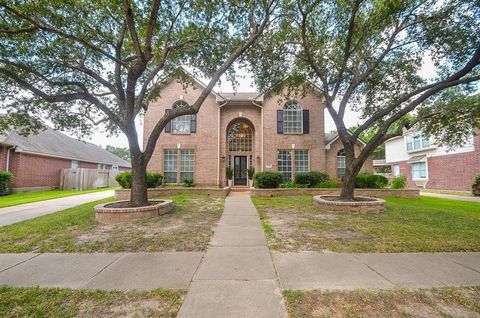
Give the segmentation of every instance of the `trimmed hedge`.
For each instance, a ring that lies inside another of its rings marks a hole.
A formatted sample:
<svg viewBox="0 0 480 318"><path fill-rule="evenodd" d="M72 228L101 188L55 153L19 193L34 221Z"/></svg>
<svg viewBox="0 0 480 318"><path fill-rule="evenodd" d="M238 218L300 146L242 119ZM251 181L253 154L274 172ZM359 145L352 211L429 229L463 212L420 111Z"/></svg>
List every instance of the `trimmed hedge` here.
<svg viewBox="0 0 480 318"><path fill-rule="evenodd" d="M474 178L474 183L472 185L472 194L475 196L480 196L480 175L478 176L476 176L475 180Z"/></svg>
<svg viewBox="0 0 480 318"><path fill-rule="evenodd" d="M377 189L386 187L388 184L388 179L384 176L365 173L361 173L357 175L356 180L355 187L358 188L370 188Z"/></svg>
<svg viewBox="0 0 480 318"><path fill-rule="evenodd" d="M132 187L132 172L128 171L124 172L123 172L116 175L115 179L123 189L131 189ZM147 188L155 188L157 187L162 183L163 177L160 173L153 173L147 172L146 175L146 180Z"/></svg>
<svg viewBox="0 0 480 318"><path fill-rule="evenodd" d="M10 188L10 184L12 177L12 173L11 173L7 171L0 171L0 195L5 195L9 193Z"/></svg>
<svg viewBox="0 0 480 318"><path fill-rule="evenodd" d="M282 177L283 177L282 173L278 172L274 172L270 171L272 172L260 172L255 174L254 177L254 181L255 187L260 188L278 188L279 186L282 182Z"/></svg>
<svg viewBox="0 0 480 318"><path fill-rule="evenodd" d="M399 176L401 177L396 177L391 180L391 188L394 189L402 189L406 188L406 178L403 176Z"/></svg>
<svg viewBox="0 0 480 318"><path fill-rule="evenodd" d="M310 189L314 187L318 184L329 180L330 179L328 174L321 172L315 171L312 171L308 172L302 172L296 173L295 178L295 183L303 185L307 185Z"/></svg>

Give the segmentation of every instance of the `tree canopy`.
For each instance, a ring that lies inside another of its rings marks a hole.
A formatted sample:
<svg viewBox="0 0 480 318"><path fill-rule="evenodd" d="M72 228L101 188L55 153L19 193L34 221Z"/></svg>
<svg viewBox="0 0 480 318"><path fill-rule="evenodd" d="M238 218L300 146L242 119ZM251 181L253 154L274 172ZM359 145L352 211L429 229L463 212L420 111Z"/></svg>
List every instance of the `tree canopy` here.
<svg viewBox="0 0 480 318"><path fill-rule="evenodd" d="M109 145L108 146L107 144L105 149L111 153L127 161L130 161L130 153L128 148L124 147L117 147Z"/></svg>

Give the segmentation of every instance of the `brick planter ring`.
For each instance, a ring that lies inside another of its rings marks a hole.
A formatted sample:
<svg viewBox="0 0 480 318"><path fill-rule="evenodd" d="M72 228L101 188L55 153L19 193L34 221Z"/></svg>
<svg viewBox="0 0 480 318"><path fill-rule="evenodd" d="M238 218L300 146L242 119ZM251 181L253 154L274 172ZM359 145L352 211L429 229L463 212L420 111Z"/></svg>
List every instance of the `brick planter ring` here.
<svg viewBox="0 0 480 318"><path fill-rule="evenodd" d="M173 200L149 200L152 201L157 201L158 203L152 205L140 207L127 208L123 208L109 207L108 206L114 203L123 202L128 202L126 201L118 201L105 203L94 206L95 215L95 219L100 222L108 224L148 218L157 217L172 211L173 207Z"/></svg>
<svg viewBox="0 0 480 318"><path fill-rule="evenodd" d="M328 200L328 198L337 197L339 196L325 195L318 195L313 197L314 204L329 212L338 213L353 213L357 212L366 213L378 213L385 212L385 207L386 201L381 199L370 197L357 196L356 198L361 199L368 200L366 201L356 201L348 202L342 201Z"/></svg>

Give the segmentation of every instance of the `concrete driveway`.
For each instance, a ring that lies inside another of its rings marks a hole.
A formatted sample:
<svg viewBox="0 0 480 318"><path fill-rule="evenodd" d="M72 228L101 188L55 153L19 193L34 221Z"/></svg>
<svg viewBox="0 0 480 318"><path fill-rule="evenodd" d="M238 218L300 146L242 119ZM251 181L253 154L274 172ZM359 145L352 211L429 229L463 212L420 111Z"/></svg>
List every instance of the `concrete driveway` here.
<svg viewBox="0 0 480 318"><path fill-rule="evenodd" d="M57 212L69 208L90 202L114 196L114 190L106 190L108 191L103 191L66 197L36 202L8 207L0 208L0 226L8 225L40 216Z"/></svg>

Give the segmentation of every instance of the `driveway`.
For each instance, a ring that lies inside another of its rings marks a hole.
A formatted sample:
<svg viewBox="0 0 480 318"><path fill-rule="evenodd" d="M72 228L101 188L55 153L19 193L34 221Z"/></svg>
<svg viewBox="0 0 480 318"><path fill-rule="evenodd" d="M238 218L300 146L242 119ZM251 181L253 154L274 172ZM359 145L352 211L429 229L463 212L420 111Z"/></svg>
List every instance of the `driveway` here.
<svg viewBox="0 0 480 318"><path fill-rule="evenodd" d="M8 225L40 216L57 212L62 210L80 205L86 203L114 196L114 190L107 190L109 191L104 191L78 195L36 202L8 207L0 208L0 226Z"/></svg>

